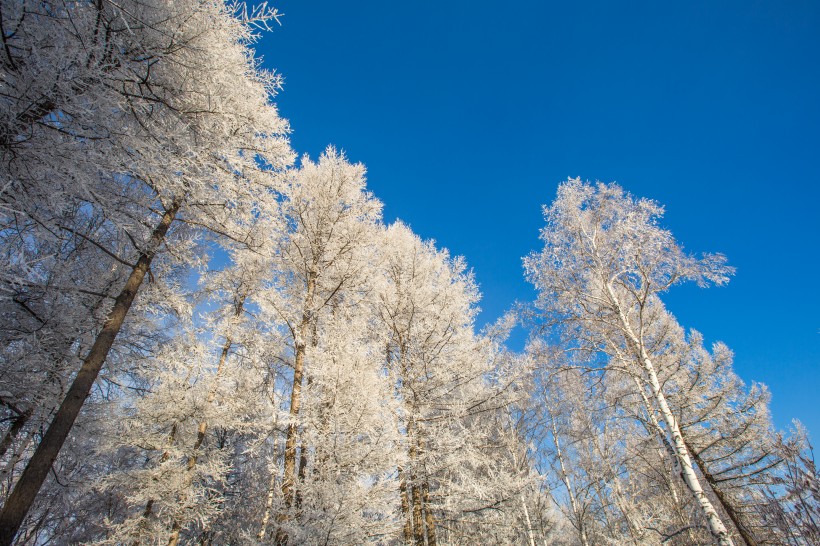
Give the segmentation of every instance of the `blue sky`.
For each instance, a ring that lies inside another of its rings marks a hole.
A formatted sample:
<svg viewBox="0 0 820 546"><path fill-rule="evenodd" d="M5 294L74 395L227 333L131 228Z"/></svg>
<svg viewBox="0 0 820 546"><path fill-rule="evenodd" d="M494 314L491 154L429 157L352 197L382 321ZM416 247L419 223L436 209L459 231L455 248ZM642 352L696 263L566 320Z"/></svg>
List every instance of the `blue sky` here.
<svg viewBox="0 0 820 546"><path fill-rule="evenodd" d="M494 320L517 300L530 301L535 294L522 276L521 257L539 248L538 231L543 225L540 206L553 200L557 185L568 177L618 182L634 195L655 199L666 206L665 224L690 252L723 252L738 271L733 281L721 288L678 287L664 300L685 327L703 331L707 341L724 340L736 353L736 370L746 380L769 384L776 425L786 427L794 417L803 421L820 444L820 313L820 244L820 3L809 0L693 2L526 2L488 3L479 1L349 2L279 0L274 4L284 15L281 25L256 45L268 68L275 68L286 80L276 103L291 122L293 148L316 157L327 144L334 144L368 167L369 188L385 203L386 220L401 218L420 234L466 257L484 294L480 323Z"/></svg>

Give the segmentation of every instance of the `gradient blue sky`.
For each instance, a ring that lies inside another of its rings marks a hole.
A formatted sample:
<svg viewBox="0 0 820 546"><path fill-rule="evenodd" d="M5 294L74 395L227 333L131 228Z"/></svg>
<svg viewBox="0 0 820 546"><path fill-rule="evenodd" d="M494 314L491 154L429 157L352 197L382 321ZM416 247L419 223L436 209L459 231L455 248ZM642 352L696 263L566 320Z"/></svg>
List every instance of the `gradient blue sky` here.
<svg viewBox="0 0 820 546"><path fill-rule="evenodd" d="M277 100L282 114L292 122L294 149L315 157L330 143L368 167L369 188L385 203L386 220L401 218L420 234L466 257L484 294L480 324L494 320L517 300L530 301L535 295L522 276L521 257L539 248L538 231L542 227L541 204L552 202L557 184L568 177L617 182L635 195L653 198L667 206L665 224L690 251L723 252L737 269L736 278L724 288L677 287L665 300L684 327L700 329L708 341L723 340L736 352L736 370L746 380L769 384L776 425L784 427L798 417L820 443L820 315L819 235L820 171L820 3L810 0L691 2L507 2L457 1L421 2L277 0L283 23L256 46L266 65L284 75L285 85Z"/></svg>

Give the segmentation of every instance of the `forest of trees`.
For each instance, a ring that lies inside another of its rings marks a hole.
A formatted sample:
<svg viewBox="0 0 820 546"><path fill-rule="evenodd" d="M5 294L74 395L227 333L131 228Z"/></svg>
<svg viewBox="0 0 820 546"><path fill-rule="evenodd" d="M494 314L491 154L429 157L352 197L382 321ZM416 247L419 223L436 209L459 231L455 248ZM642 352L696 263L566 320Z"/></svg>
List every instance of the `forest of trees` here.
<svg viewBox="0 0 820 546"><path fill-rule="evenodd" d="M786 434L772 427L765 385L744 383L733 371L732 351L721 343L706 347L698 331L684 329L662 303L663 293L678 283L724 284L733 272L721 254L689 255L660 224L663 208L653 201L633 197L617 185L567 180L544 212L543 249L524 258L525 274L539 294L480 331L475 325L480 292L466 263L399 223L385 224L380 201L366 189L364 169L331 146L318 158L297 158L288 141L289 127L272 102L280 81L259 66L252 45L278 18L276 9L210 0L1 0L0 169L0 545L90 544L161 545L325 544L726 545L820 545L820 482L807 436L798 423ZM510 351L506 340L515 326L530 332L525 351Z"/></svg>

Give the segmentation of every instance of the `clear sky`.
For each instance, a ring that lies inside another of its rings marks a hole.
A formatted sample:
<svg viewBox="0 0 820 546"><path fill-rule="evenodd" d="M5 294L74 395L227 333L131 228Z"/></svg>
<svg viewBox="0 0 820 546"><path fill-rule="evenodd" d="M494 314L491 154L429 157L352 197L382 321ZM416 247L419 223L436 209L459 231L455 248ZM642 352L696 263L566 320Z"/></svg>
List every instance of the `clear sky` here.
<svg viewBox="0 0 820 546"><path fill-rule="evenodd" d="M314 157L329 143L345 150L351 160L367 164L369 187L385 204L385 220L402 219L421 235L466 257L484 294L480 324L496 319L516 300L531 301L535 295L522 276L521 257L539 248L538 231L542 226L541 205L553 201L557 184L568 177L617 182L635 195L655 199L666 206L665 224L690 252L723 252L738 271L733 281L721 288L677 287L665 300L684 326L702 331L707 341L724 340L736 353L736 370L746 380L769 384L776 425L785 428L793 417L802 420L820 445L820 244L820 3L814 0L667 2L538 2L426 1L418 2L277 0L274 4L283 13L282 24L256 46L268 66L286 78L277 101L283 116L291 120L293 148Z"/></svg>

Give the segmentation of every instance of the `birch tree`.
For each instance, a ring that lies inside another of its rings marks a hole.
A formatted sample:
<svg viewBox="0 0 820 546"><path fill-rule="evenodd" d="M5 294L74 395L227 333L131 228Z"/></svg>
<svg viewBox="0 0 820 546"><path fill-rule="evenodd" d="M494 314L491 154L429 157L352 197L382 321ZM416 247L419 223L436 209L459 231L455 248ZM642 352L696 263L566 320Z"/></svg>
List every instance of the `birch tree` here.
<svg viewBox="0 0 820 546"><path fill-rule="evenodd" d="M663 212L660 206L648 200L636 200L614 184L588 185L576 179L562 184L553 205L544 209L547 226L541 234L545 249L524 259L527 275L539 292L538 305L550 318L561 322L566 331L584 332L579 336L580 342L592 344L590 349L608 353L629 373L639 380L639 387L647 390L657 408L685 483L700 509L715 541L723 546L732 544L732 538L701 483L681 432L679 421L668 404L667 395L658 378L656 355L651 352L652 341L647 335L652 326L653 310L657 307L659 294L676 284L690 279L701 285L725 283L732 272L721 255L707 255L699 259L685 253L669 232L657 226L657 220Z"/></svg>

